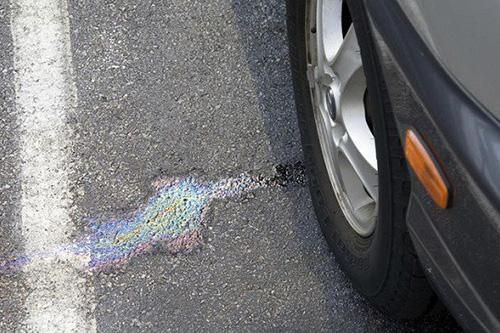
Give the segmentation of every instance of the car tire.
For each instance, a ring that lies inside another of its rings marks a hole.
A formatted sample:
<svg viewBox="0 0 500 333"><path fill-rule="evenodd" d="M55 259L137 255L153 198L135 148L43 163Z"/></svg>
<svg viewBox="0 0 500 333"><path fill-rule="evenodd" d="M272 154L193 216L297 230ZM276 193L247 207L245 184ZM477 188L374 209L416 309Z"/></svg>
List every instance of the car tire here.
<svg viewBox="0 0 500 333"><path fill-rule="evenodd" d="M366 11L362 0L351 0L346 3L355 29L360 49L368 94L367 108L371 109L378 167L378 204L375 230L368 237L360 236L347 221L340 206L331 183L321 148L314 116L310 85L308 79L308 57L306 49L306 39L309 33L306 23L306 14L312 0L287 0L287 13L290 55L297 110L302 139L306 167L308 171L310 190L317 217L325 237L338 262L350 278L355 288L380 310L398 319L414 319L428 312L435 306L437 298L425 277L409 236L405 220L411 185L406 163L394 117L391 104L386 90L381 66L376 53L375 46Z"/></svg>

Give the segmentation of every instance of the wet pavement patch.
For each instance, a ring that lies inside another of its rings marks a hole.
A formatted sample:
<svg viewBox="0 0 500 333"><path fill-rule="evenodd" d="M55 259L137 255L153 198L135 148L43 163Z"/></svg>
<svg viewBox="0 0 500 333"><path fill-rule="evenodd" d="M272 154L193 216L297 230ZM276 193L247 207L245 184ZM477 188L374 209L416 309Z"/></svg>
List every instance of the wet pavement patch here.
<svg viewBox="0 0 500 333"><path fill-rule="evenodd" d="M297 185L305 185L305 168L303 162L299 161L294 164L281 164L275 165L274 169L276 174L273 178L273 181L282 186L286 186L294 184Z"/></svg>

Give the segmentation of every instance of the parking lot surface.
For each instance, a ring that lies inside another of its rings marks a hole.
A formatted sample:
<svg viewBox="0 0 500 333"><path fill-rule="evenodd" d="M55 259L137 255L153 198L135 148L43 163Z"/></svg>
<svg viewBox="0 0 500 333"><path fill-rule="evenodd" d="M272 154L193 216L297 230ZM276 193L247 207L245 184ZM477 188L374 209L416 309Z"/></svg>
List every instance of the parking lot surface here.
<svg viewBox="0 0 500 333"><path fill-rule="evenodd" d="M0 257L5 263L0 275L0 331L52 332L56 330L113 332L224 331L324 332L450 332L449 319L433 318L417 324L397 324L385 319L354 291L326 246L315 219L310 198L301 173L302 156L289 71L284 1L262 0L77 1L41 1L12 0L12 5L0 3L0 235ZM159 189L167 187L177 194L179 182L188 178L198 185L224 181L245 174L256 179L273 178L281 169L293 174L285 186L272 183L226 192L202 200L203 207L191 213L200 224L190 245L180 244L180 251L144 243L133 252L114 247L116 257L93 261L97 243L86 243L90 225L129 222L146 210Z"/></svg>

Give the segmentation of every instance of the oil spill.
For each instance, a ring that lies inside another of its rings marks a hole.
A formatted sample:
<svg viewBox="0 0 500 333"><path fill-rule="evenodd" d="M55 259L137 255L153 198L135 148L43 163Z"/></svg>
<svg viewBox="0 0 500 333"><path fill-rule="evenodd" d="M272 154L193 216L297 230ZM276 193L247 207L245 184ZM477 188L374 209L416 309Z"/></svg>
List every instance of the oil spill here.
<svg viewBox="0 0 500 333"><path fill-rule="evenodd" d="M99 218L89 218L85 235L70 244L64 244L44 252L29 253L9 258L0 258L0 273L15 271L32 262L75 256L81 256L85 258L82 262L87 262L81 270L90 271L103 270L122 265L132 258L159 246L171 253L188 252L202 244L201 229L207 224L206 214L213 200L222 200L240 197L246 193L269 187L285 187L293 185L303 185L305 181L303 164L299 162L291 165L276 165L271 176L243 174L214 181L206 181L190 176L156 181L154 185L157 191L143 206L125 216L105 219Z"/></svg>

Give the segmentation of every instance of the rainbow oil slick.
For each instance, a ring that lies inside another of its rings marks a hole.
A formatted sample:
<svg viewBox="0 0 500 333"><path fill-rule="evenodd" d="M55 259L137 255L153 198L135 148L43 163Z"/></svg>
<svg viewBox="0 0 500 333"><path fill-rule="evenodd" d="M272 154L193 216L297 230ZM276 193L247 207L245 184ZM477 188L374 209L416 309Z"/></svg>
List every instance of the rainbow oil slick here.
<svg viewBox="0 0 500 333"><path fill-rule="evenodd" d="M200 228L205 222L205 215L211 202L216 199L225 199L239 196L246 193L266 186L270 183L258 178L245 175L234 178L229 178L214 182L199 182L194 178L176 179L168 182L160 188L156 195L149 199L148 203L130 218L120 219L103 223L91 222L89 235L84 239L74 244L70 249L76 255L90 255L89 269L93 269L122 263L157 244L164 244L172 253L190 249L200 243Z"/></svg>
<svg viewBox="0 0 500 333"><path fill-rule="evenodd" d="M69 256L83 256L89 260L83 261L88 263L82 270L98 270L126 263L129 259L142 253L157 245L161 245L171 252L189 251L201 243L200 231L202 226L206 224L206 214L211 202L215 200L234 198L261 188L273 186L285 186L290 183L303 183L303 168L301 164L296 164L292 166L275 166L275 173L272 177L254 176L243 174L237 177L225 178L218 181L200 181L194 177L176 178L155 183L158 192L149 199L145 205L126 217L104 220L99 219L89 220L87 230L84 236L69 244L62 244L58 247L44 252L26 254L16 257L4 259L0 258L0 272L14 271L31 262L47 259L62 258Z"/></svg>

